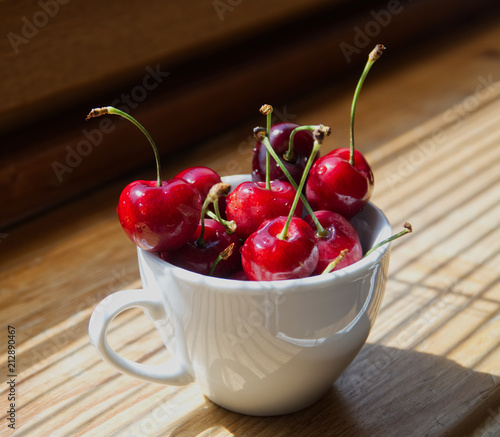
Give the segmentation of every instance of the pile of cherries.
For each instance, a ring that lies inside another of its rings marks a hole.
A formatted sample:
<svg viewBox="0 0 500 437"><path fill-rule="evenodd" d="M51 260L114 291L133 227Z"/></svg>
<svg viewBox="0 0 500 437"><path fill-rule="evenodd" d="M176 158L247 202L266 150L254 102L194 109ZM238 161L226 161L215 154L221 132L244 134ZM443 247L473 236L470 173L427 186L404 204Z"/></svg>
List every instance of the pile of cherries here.
<svg viewBox="0 0 500 437"><path fill-rule="evenodd" d="M138 247L155 253L169 263L197 273L231 279L268 281L301 278L337 270L356 262L363 257L359 236L349 220L362 210L373 192L374 180L372 170L363 155L354 149L353 132L355 107L360 88L370 67L380 56L384 47L379 44L371 53L355 92L351 113L351 143L349 148L340 148L320 157L319 150L324 138L330 134L330 128L322 125L301 126L293 123L271 124L272 106L264 105L261 109L267 120L267 128L254 128L254 135L257 141L253 157L252 180L233 187L223 182L216 172L206 167L190 167L166 182L162 180L158 152L153 140L144 128L129 115L113 107L93 109L87 118L108 114L120 115L135 124L146 135L154 150L157 167L157 181L133 181L121 193L117 210L120 222L126 234ZM403 232L390 238L395 238L411 230L408 224Z"/></svg>

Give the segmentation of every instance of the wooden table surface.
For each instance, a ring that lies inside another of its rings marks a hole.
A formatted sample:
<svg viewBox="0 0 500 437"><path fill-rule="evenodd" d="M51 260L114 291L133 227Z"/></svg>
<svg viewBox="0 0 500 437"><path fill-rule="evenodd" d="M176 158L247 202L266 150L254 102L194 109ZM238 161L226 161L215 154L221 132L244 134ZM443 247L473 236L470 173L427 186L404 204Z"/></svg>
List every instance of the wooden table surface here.
<svg viewBox="0 0 500 437"><path fill-rule="evenodd" d="M221 409L203 397L195 383L183 388L161 386L122 375L100 359L89 342L87 332L89 315L102 298L120 289L141 287L135 249L123 233L115 215L116 199L127 180L111 184L94 193L0 234L0 320L0 359L3 381L0 387L0 436L13 436L399 436L500 436L500 316L500 61L500 28L498 20L473 27L466 32L394 60L388 50L367 80L360 99L356 123L358 145L373 165L376 181L373 202L383 209L397 232L405 221L413 223L414 233L394 243L388 284L381 311L365 347L324 398L308 409L291 415L265 418L244 416ZM223 174L250 172L252 124L245 123L224 135L208 140L190 153L164 162L165 178L190 165L208 165ZM333 85L278 109L298 123L325 123L335 130L324 146L328 150L347 142L350 99L357 78L353 78L352 88L346 89ZM125 357L144 363L160 363L169 357L151 322L138 310L129 310L114 321L109 332L110 344ZM15 328L15 370L7 368L8 326ZM8 395L14 393L16 430L8 429ZM154 164L147 176L154 179Z"/></svg>

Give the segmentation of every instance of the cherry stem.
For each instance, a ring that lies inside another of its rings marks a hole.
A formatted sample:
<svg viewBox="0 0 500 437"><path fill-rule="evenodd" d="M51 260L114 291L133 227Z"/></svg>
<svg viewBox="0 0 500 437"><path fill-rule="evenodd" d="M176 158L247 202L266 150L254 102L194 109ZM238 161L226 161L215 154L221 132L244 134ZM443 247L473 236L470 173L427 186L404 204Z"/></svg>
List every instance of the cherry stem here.
<svg viewBox="0 0 500 437"><path fill-rule="evenodd" d="M265 146L267 150L274 159L287 178L289 182L294 188L297 192L298 186L285 166L279 158L277 154L272 147L269 140L265 135L262 128L258 127L254 129L254 133L259 141ZM309 203L304 195L300 191L300 198L311 217L316 226L317 230L317 235L321 237L325 237L329 235L329 231L323 227L315 215L313 210Z"/></svg>
<svg viewBox="0 0 500 437"><path fill-rule="evenodd" d="M335 259L328 264L321 274L325 274L329 273L334 270L337 265L342 261L348 252L348 249L343 249L340 253Z"/></svg>
<svg viewBox="0 0 500 437"><path fill-rule="evenodd" d="M205 247L206 243L204 239L205 227L205 218L206 211L208 207L211 202L209 201L207 196L202 206L201 215L201 229L199 238L196 240L195 244L196 246L201 248Z"/></svg>
<svg viewBox="0 0 500 437"><path fill-rule="evenodd" d="M209 273L209 276L213 276L215 269L219 262L223 260L227 260L233 253L235 244L231 243L229 246L220 253L214 262Z"/></svg>
<svg viewBox="0 0 500 437"><path fill-rule="evenodd" d="M265 104L260 109L260 114L266 115L266 135L269 139L272 120L272 116L273 108L271 105ZM271 162L270 155L268 151L266 151L266 180L265 178L266 185L266 189L270 190L271 188L270 180Z"/></svg>
<svg viewBox="0 0 500 437"><path fill-rule="evenodd" d="M153 149L156 162L157 174L157 186L160 187L162 186L161 174L160 159L158 150L152 138L145 128L141 125L138 121L128 114L118 109L111 106L93 109L91 111L87 116L86 120L103 115L107 114L118 115L133 123L136 127L140 129L142 133L146 136L151 145Z"/></svg>
<svg viewBox="0 0 500 437"><path fill-rule="evenodd" d="M283 156L284 159L288 162L294 162L295 160L294 141L295 134L300 131L306 130L310 131L314 131L319 126L313 125L306 125L302 126L299 126L294 129L291 133L289 139L289 146L287 151Z"/></svg>
<svg viewBox="0 0 500 437"><path fill-rule="evenodd" d="M233 220L230 221L223 219L220 213L218 199L217 199L213 201L214 211L215 212L213 212L209 210L206 211L206 215L222 224L226 230L227 234L233 234L236 230L236 222ZM222 194L227 196L227 193Z"/></svg>
<svg viewBox="0 0 500 437"><path fill-rule="evenodd" d="M364 258L371 254L372 253L380 247L404 235L413 232L412 225L407 222L403 225L404 229L402 231L384 240L370 249L363 257Z"/></svg>
<svg viewBox="0 0 500 437"><path fill-rule="evenodd" d="M218 203L214 203L214 209L218 209L215 213L211 211L210 210L206 211L206 215L213 219L217 221L222 225L223 225L226 230L227 234L232 234L236 231L237 225L236 227L236 223L234 220L230 221L223 219L220 215L220 213L217 206L215 206Z"/></svg>
<svg viewBox="0 0 500 437"><path fill-rule="evenodd" d="M354 154L355 150L354 143L354 125L355 111L360 91L367 75L371 67L381 56L386 47L379 43L370 53L368 59L361 76L356 87L352 102L350 118L350 164L354 166Z"/></svg>
<svg viewBox="0 0 500 437"><path fill-rule="evenodd" d="M208 206L212 203L217 202L219 197L223 195L227 195L231 187L230 184L220 182L212 186L207 195L202 206L201 215L201 227L200 236L195 243L197 247L203 247L207 244L204 239L205 227L205 222L204 218L207 212Z"/></svg>
<svg viewBox="0 0 500 437"><path fill-rule="evenodd" d="M296 190L296 194L282 232L276 237L282 240L286 240L288 237L287 233L294 213L301 195L306 180L313 162L313 157L318 153L321 146L323 142L325 135L329 135L331 131L329 127L321 125L314 131L314 144L311 153L310 157L307 162L305 167L299 184Z"/></svg>

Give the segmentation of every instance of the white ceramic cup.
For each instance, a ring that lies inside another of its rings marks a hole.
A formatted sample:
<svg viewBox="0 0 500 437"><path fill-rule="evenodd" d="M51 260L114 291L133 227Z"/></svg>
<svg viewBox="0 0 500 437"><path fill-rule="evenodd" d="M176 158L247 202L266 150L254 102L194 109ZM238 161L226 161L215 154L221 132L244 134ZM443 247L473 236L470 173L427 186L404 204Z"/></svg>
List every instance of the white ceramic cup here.
<svg viewBox="0 0 500 437"><path fill-rule="evenodd" d="M227 409L245 414L267 416L294 412L313 404L325 394L362 348L378 313L386 286L391 246L387 244L360 261L334 273L294 280L251 282L203 276L171 265L151 253L138 249L138 258L143 290L121 290L110 295L95 308L89 323L90 339L102 358L126 374L153 382L171 385L185 385L195 381L207 398ZM154 323L173 359L163 365L152 366L138 363L124 358L111 349L107 341L107 328L118 314L132 307L140 307ZM391 235L391 227L384 213L369 203L352 221L360 236L364 251ZM223 178L233 186L249 178L249 174Z"/></svg>

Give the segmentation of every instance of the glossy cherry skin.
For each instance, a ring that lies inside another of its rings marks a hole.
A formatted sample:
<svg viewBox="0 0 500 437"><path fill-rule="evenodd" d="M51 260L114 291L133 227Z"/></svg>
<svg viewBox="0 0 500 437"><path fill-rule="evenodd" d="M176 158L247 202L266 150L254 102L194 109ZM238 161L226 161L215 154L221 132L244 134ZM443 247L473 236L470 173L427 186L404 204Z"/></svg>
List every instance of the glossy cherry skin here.
<svg viewBox="0 0 500 437"><path fill-rule="evenodd" d="M267 190L265 182L254 182L248 181L240 184L227 196L226 205L226 215L228 220L234 220L236 224L236 232L240 238L244 240L257 230L265 220L288 215L294 200L296 191L290 183L282 181L271 181L271 189ZM300 201L299 202L293 216L301 217L303 207Z"/></svg>
<svg viewBox="0 0 500 437"><path fill-rule="evenodd" d="M241 243L236 234L228 234L223 226L218 221L210 219L205 219L205 226L204 237L205 245L199 246L197 242L200 236L201 230L201 224L199 224L197 230L189 241L184 245L175 251L165 252L161 254L162 259L176 266L198 273L205 275L209 274L214 263L218 256L229 246L234 242L234 247L232 255L225 260L221 260L217 265L212 276L222 277L226 277L236 272L241 269L240 252Z"/></svg>
<svg viewBox="0 0 500 437"><path fill-rule="evenodd" d="M356 230L349 220L337 213L325 210L315 212L316 217L320 223L330 233L325 237L321 237L316 234L316 238L319 254L319 261L312 275L317 275L322 273L328 265L331 262L337 258L342 250L349 249L344 258L336 266L333 271L341 269L358 261L362 258L363 254L359 236ZM317 228L310 216L306 216L305 220L316 233Z"/></svg>
<svg viewBox="0 0 500 437"><path fill-rule="evenodd" d="M374 183L374 176L371 168L363 154L357 150L355 150L354 155L354 165L357 170L366 177L369 183L370 187L370 196L373 191ZM345 160L349 162L350 156L350 149L345 147L346 148L338 148L333 150L326 155L336 156Z"/></svg>
<svg viewBox="0 0 500 437"><path fill-rule="evenodd" d="M294 123L281 123L272 126L270 130L269 140L272 147L276 152L294 180L298 185L302 176L305 166L311 154L314 142L313 134L309 131L298 131L294 137L294 146L295 158L293 162L289 162L282 157L288 151L290 134L299 125ZM252 174L252 181L265 181L266 175L266 147L258 141L253 151ZM270 177L271 180L278 180L289 181L271 156Z"/></svg>
<svg viewBox="0 0 500 437"><path fill-rule="evenodd" d="M193 186L181 179L173 179L162 182L162 187L157 187L156 181L135 181L126 186L120 196L117 211L120 223L128 237L139 247L148 251L161 252L175 249L185 244L193 235L198 225L200 219L202 203L200 193Z"/></svg>
<svg viewBox="0 0 500 437"><path fill-rule="evenodd" d="M374 179L372 171L364 156L359 152L355 151L354 167L349 162L349 148L344 148L335 150L320 158L312 165L306 185L306 196L313 210L328 210L337 212L347 218L351 218L361 211L372 195L374 183Z"/></svg>
<svg viewBox="0 0 500 437"><path fill-rule="evenodd" d="M266 281L296 279L310 276L315 269L319 258L319 254L314 232L310 226L301 218L293 217L288 230L288 238L284 239L277 238L284 228L287 217L279 217L263 223L260 228L247 239L243 245L241 252L243 269L249 280Z"/></svg>
<svg viewBox="0 0 500 437"><path fill-rule="evenodd" d="M203 202L213 185L221 182L221 179L217 172L205 166L196 166L194 167L190 167L182 171L175 176L177 178L183 179L195 187L200 193L202 197ZM223 215L225 212L226 201L225 197L219 197L219 210Z"/></svg>
<svg viewBox="0 0 500 437"><path fill-rule="evenodd" d="M207 167L201 166L197 166L195 167L190 167L182 171L175 176L175 178L179 178L185 180L198 189L198 190L202 196L202 201L206 197L211 187L217 183L221 182L220 176L213 170Z"/></svg>

